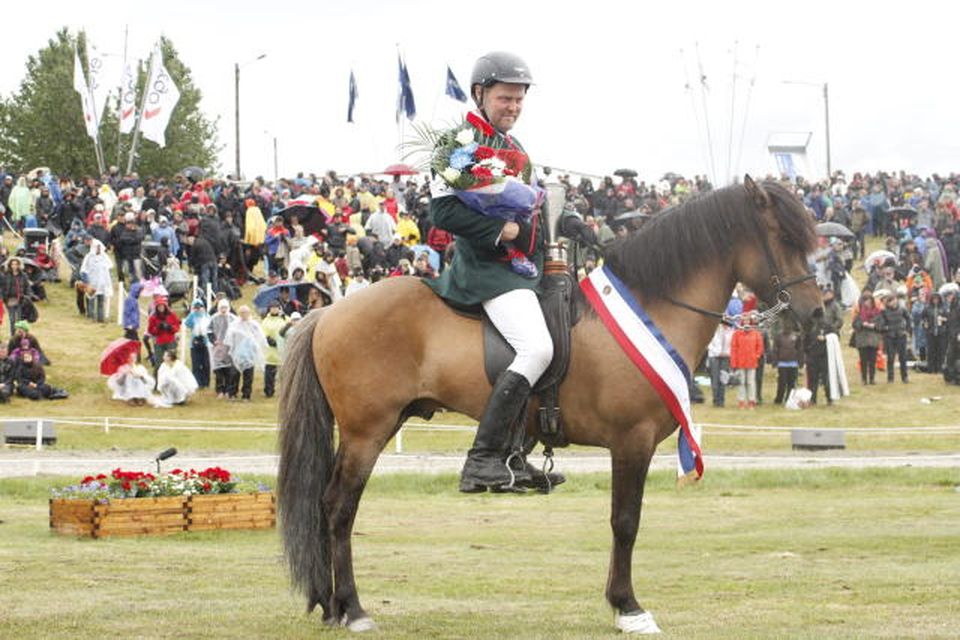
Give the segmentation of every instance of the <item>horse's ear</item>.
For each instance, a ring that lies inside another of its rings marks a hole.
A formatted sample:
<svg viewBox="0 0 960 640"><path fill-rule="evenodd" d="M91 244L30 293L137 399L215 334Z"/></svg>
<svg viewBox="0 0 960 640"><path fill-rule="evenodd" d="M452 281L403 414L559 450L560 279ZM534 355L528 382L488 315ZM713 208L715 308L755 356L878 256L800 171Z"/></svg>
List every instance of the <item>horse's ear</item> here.
<svg viewBox="0 0 960 640"><path fill-rule="evenodd" d="M744 186L748 195L751 199L756 207L762 210L771 207L771 199L764 189L753 180L748 173L744 175Z"/></svg>

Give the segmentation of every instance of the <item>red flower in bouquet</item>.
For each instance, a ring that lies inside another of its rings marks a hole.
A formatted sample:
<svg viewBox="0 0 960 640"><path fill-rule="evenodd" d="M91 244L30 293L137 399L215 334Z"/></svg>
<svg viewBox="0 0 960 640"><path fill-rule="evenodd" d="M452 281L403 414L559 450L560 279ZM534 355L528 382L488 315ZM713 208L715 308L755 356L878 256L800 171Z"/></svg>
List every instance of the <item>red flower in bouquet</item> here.
<svg viewBox="0 0 960 640"><path fill-rule="evenodd" d="M522 151L507 149L501 149L496 151L496 157L503 161L507 165L503 172L507 175L518 176L522 176L527 166L529 159L527 155Z"/></svg>
<svg viewBox="0 0 960 640"><path fill-rule="evenodd" d="M466 117L467 121L478 130L486 137L493 137L495 133L493 127L479 115L473 112L469 112Z"/></svg>
<svg viewBox="0 0 960 640"><path fill-rule="evenodd" d="M481 145L475 150L474 155L475 159L479 161L482 160L494 157L495 153L496 153L494 149L490 147Z"/></svg>

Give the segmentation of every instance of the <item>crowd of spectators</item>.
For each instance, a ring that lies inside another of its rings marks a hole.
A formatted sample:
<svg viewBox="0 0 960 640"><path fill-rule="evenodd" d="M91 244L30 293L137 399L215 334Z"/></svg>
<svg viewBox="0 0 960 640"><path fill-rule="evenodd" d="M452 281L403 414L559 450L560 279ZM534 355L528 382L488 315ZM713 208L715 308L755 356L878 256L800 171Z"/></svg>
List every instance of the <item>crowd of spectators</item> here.
<svg viewBox="0 0 960 640"><path fill-rule="evenodd" d="M261 178L243 182L192 175L160 179L110 173L76 180L39 170L19 176L0 171L0 214L4 230L26 235L38 228L59 244L55 256L46 241L32 248L26 240L13 256L1 247L0 299L12 333L23 321L37 321L37 303L47 295L45 284L68 270L80 312L94 322L106 322L118 281L126 298L122 324L127 338L145 340L156 375L167 353L176 353L182 315L188 331L193 375L201 389L214 382L218 398L251 398L254 370L264 371L264 396L272 396L285 332L306 312L354 294L380 279L400 275L434 278L449 260L453 237L429 223L429 186L422 176L350 176L303 174L269 183ZM952 283L960 263L956 176L922 178L905 174L837 174L816 184L798 178L794 187L816 222L837 222L851 229L851 237L826 239L817 255L818 281L835 296L863 363L863 383L873 382L873 365L895 357L960 383L956 353L960 316ZM646 219L713 187L704 176L688 179L672 173L650 183L629 174L602 178L561 176L544 167L541 178L565 186L568 209L577 213L603 246L641 226ZM754 367L738 366L733 378L743 381L742 406L762 402L762 369L767 362L785 375L775 399L785 401L799 368L807 366L808 386L815 390L825 377L818 355L823 336L840 330L834 319L807 336L797 327L753 328L763 339L738 340L749 345ZM843 295L850 273L860 266L868 236L881 238L887 253L867 265L868 281L863 297ZM596 247L571 245L569 257L580 275L590 271L600 259ZM729 348L712 348L709 363L715 381L731 366ZM232 309L247 285L258 286L255 309ZM151 298L146 322L141 323L140 296L152 287L164 290ZM12 367L0 369L0 389L17 389L10 382ZM322 215L322 226L303 210L290 214L296 204ZM176 312L173 304L182 298L189 314ZM723 404L723 397L714 384L714 403Z"/></svg>

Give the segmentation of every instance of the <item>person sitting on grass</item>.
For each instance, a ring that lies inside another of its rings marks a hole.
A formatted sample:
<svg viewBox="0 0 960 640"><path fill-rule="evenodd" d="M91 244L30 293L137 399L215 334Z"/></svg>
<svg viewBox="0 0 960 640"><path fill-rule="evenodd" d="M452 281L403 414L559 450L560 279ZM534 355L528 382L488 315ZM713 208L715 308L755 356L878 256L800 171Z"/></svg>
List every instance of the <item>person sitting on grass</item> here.
<svg viewBox="0 0 960 640"><path fill-rule="evenodd" d="M162 408L168 408L174 405L185 404L191 395L197 391L198 383L189 369L179 360L175 351L166 351L163 355L163 361L158 370L157 383L160 396L155 405Z"/></svg>
<svg viewBox="0 0 960 640"><path fill-rule="evenodd" d="M145 367L138 362L138 353L132 352L127 363L123 365L107 379L107 386L113 392L112 399L123 401L132 406L144 406L151 397L151 392L154 386L154 380Z"/></svg>
<svg viewBox="0 0 960 640"><path fill-rule="evenodd" d="M7 345L0 340L0 404L7 403L14 392L14 382L15 362L7 356L9 356Z"/></svg>
<svg viewBox="0 0 960 640"><path fill-rule="evenodd" d="M34 350L29 348L21 351L16 362L14 374L19 395L32 400L49 399L63 399L68 397L68 393L64 390L53 387L46 383L45 373L42 365L36 357Z"/></svg>

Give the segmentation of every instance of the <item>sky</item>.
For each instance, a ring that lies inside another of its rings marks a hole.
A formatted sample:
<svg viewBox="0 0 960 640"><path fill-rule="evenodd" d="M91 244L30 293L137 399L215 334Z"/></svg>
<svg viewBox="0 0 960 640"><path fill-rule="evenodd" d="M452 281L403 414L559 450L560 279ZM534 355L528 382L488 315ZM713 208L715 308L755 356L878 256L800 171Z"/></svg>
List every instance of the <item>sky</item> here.
<svg viewBox="0 0 960 640"><path fill-rule="evenodd" d="M923 175L960 170L960 129L955 122L960 88L950 73L960 6L923 0L884 8L883 3L808 2L774 7L767 2L640 2L537 0L505 4L454 3L434 0L272 1L170 0L160 3L49 0L39 12L20 2L8 7L0 57L7 65L0 77L0 91L5 97L19 88L27 56L44 47L59 27L83 31L102 52L123 55L125 26L129 29L128 56L145 58L161 33L173 41L203 95L201 109L219 124L221 173L234 170L234 63L240 63L241 168L244 175L274 178L274 137L280 176L335 170L341 173L375 172L400 159L398 144L414 135L409 123L395 124L398 50L406 60L416 101L418 122L440 127L460 119L466 107L443 94L447 64L466 89L474 59L491 50L508 50L525 58L535 79L514 132L536 163L585 174L607 175L619 168L632 168L648 181L668 172L708 175L717 185L744 174L765 175L775 170L766 144L785 132L810 133L806 173L816 178L826 174L824 83L829 89L830 164L847 172L903 169ZM346 122L349 71L356 74L359 96L353 125Z"/></svg>

